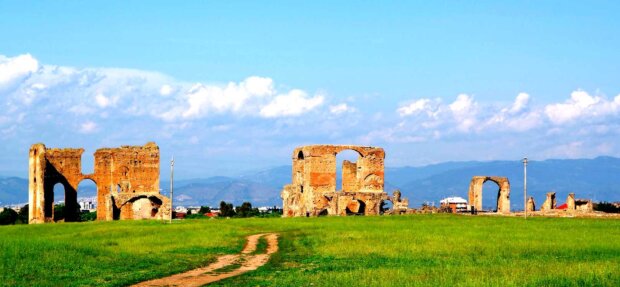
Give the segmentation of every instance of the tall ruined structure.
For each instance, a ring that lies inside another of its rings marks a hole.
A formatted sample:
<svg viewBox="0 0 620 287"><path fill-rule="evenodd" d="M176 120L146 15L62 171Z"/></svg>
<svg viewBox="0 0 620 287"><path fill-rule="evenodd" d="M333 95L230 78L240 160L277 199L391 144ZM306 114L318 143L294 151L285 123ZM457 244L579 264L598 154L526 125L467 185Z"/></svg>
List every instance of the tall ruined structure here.
<svg viewBox="0 0 620 287"><path fill-rule="evenodd" d="M118 148L105 148L99 149L94 153L95 165L93 174L81 174L81 157L84 150L68 148L64 149L52 148L47 148L41 143L32 145L29 156L29 223L54 222L54 186L59 183L63 186L65 194L65 221L77 221L79 217L77 198L77 185L84 180L92 180L97 186L97 220L134 219L167 219L171 216L169 199L159 193L159 148L156 144L151 142L143 146L122 146Z"/></svg>
<svg viewBox="0 0 620 287"><path fill-rule="evenodd" d="M496 176L474 176L471 181L468 194L469 196L469 205L478 210L482 210L482 190L483 184L487 181L491 181L498 185L499 188L497 194L497 212L505 214L510 213L510 184L508 178L504 177Z"/></svg>
<svg viewBox="0 0 620 287"><path fill-rule="evenodd" d="M391 200L384 191L384 163L385 153L382 148L347 145L312 145L295 148L292 157L292 183L285 186L280 194L283 200L283 217L304 216L337 215L358 214L375 215L380 213L381 204L382 200ZM340 151L353 150L359 154L357 162L343 161L342 172L342 187L338 191L336 176L337 167L336 156Z"/></svg>

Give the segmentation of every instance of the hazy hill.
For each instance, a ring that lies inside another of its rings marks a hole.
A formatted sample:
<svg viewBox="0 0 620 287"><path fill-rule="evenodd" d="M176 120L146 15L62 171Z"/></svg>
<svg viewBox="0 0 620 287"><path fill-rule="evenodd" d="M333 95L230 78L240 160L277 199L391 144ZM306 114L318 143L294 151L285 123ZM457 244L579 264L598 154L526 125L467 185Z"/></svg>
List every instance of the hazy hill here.
<svg viewBox="0 0 620 287"><path fill-rule="evenodd" d="M469 182L474 175L490 175L507 176L511 183L511 203L514 209L521 208L523 203L523 164L519 161L505 161L475 162L449 162L421 167L386 167L386 182L385 189L391 194L393 189L400 188L404 196L410 198L410 206L417 207L425 201L438 203L441 198L454 195L467 198ZM528 194L534 196L538 206L544 199L547 191L557 191L558 203L564 202L569 192L575 192L577 198L591 198L597 201L620 201L620 159L611 157L600 157L591 159L530 161L528 168ZM236 177L216 177L182 180L175 181L175 204L184 205L216 205L222 200L239 204L245 201L251 201L255 206L264 205L281 205L279 194L282 186L291 181L291 166L280 166L269 169L252 172ZM27 180L15 177L0 177L0 200L1 204L27 202ZM483 201L484 207L493 207L498 187L489 181L484 185ZM85 191L79 196L91 196L95 193L92 186L84 186ZM161 181L162 193L169 194L169 181Z"/></svg>

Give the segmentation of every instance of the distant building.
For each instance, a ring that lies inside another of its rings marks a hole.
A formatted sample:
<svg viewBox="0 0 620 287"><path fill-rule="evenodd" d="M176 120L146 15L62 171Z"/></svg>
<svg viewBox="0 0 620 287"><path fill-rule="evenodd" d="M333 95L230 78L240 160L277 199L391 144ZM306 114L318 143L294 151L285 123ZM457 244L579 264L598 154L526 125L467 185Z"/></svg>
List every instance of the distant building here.
<svg viewBox="0 0 620 287"><path fill-rule="evenodd" d="M186 207L182 206L176 206L174 210L177 213L187 213L188 209Z"/></svg>
<svg viewBox="0 0 620 287"><path fill-rule="evenodd" d="M197 214L199 212L200 208L201 207L188 207L187 209L187 213L192 214Z"/></svg>
<svg viewBox="0 0 620 287"><path fill-rule="evenodd" d="M97 205L96 198L80 198L82 199L77 199L79 200L78 203L80 207L80 210L84 211L88 211L91 212L96 211L97 207Z"/></svg>
<svg viewBox="0 0 620 287"><path fill-rule="evenodd" d="M458 197L449 197L441 200L440 203L441 207L448 207L451 209L452 213L462 212L466 212L467 210L468 202L464 198Z"/></svg>

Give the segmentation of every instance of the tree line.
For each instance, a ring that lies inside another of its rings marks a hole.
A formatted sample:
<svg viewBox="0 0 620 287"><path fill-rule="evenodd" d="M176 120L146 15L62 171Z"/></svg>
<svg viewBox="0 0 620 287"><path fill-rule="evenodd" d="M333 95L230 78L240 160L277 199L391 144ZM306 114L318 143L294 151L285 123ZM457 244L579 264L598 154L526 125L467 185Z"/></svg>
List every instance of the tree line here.
<svg viewBox="0 0 620 287"><path fill-rule="evenodd" d="M25 204L18 212L10 208L5 208L0 214L0 225L27 224L28 224L29 205ZM55 204L54 207L54 221L63 221L65 218L66 210L66 206L63 204ZM78 207L77 211L79 215L78 221L92 221L96 220L96 212L81 212Z"/></svg>

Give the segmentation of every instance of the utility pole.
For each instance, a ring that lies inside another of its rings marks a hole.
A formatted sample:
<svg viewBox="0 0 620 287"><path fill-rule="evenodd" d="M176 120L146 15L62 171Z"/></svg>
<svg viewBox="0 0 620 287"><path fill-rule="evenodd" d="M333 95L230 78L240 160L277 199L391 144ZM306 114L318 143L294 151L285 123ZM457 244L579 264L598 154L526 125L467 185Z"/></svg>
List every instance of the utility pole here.
<svg viewBox="0 0 620 287"><path fill-rule="evenodd" d="M527 166L528 160L526 156L523 160L524 168L524 219L527 219Z"/></svg>
<svg viewBox="0 0 620 287"><path fill-rule="evenodd" d="M171 168L170 179L170 213L171 211L170 218L170 223L172 223L173 211L174 213L173 204L173 182L174 164L174 158L173 155L170 164Z"/></svg>

